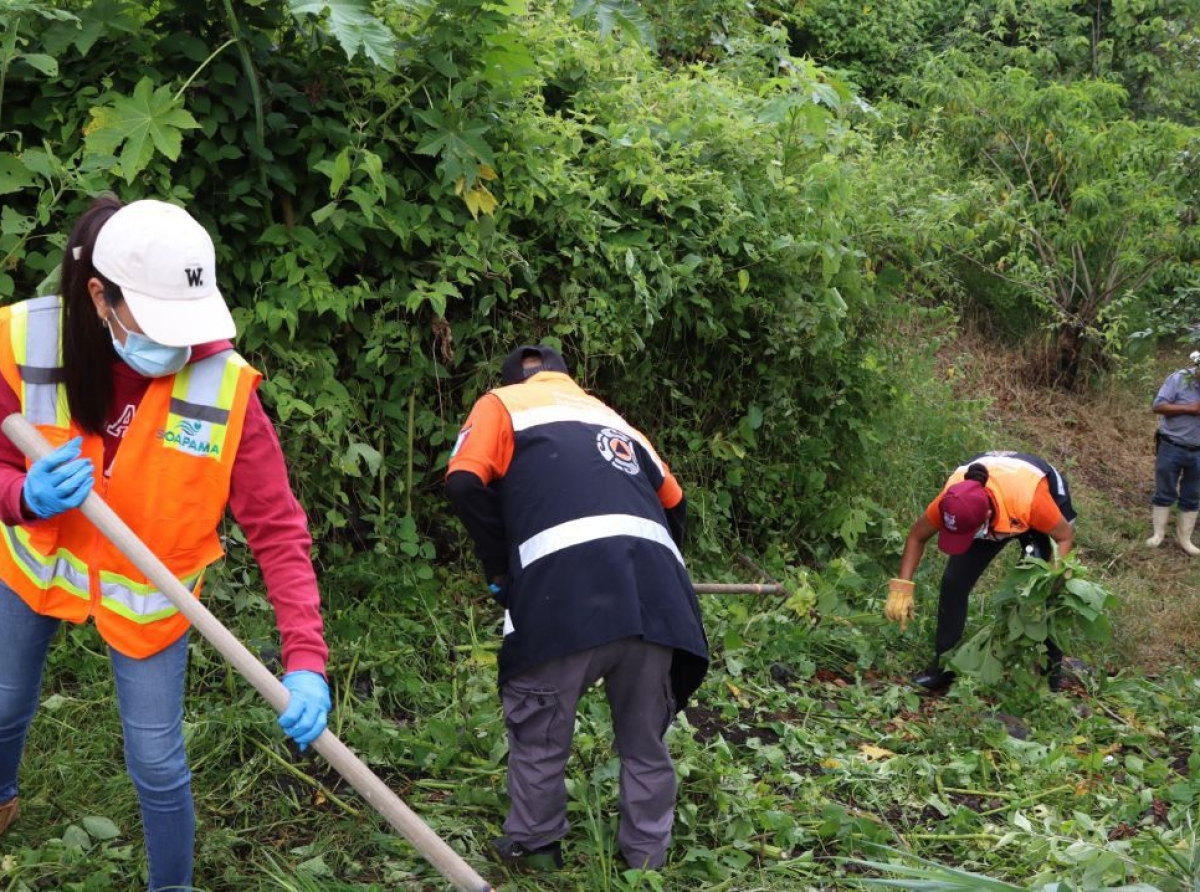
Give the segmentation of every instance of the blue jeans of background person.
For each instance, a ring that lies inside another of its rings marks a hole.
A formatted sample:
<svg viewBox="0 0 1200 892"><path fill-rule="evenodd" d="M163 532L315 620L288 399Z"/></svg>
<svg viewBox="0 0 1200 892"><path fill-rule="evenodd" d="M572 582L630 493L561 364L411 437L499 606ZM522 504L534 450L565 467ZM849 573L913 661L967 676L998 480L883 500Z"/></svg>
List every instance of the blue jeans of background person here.
<svg viewBox="0 0 1200 892"><path fill-rule="evenodd" d="M1163 439L1157 448L1155 468L1155 492L1152 498L1152 505L1168 508L1178 500L1179 510L1183 512L1193 512L1200 509L1200 451L1189 451Z"/></svg>
<svg viewBox="0 0 1200 892"><path fill-rule="evenodd" d="M126 766L140 798L151 889L191 889L195 822L190 771L185 757L182 726L184 682L187 662L187 636L160 653L143 660L132 659L109 649L123 729ZM26 736L39 702L42 674L49 646L61 621L35 614L9 587L0 582L0 803L10 799L18 793L17 775Z"/></svg>

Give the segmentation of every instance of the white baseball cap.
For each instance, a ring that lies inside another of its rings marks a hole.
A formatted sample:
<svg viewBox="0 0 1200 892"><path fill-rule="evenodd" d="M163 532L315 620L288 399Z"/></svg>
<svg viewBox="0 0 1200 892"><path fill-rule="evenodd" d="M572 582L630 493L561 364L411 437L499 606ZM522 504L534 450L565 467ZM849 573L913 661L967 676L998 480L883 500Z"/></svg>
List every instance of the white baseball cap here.
<svg viewBox="0 0 1200 892"><path fill-rule="evenodd" d="M133 317L146 336L166 346L187 346L235 337L235 323L217 286L214 245L207 231L185 209L157 200L139 200L120 208L102 227L93 246L92 263L98 272L121 288Z"/></svg>

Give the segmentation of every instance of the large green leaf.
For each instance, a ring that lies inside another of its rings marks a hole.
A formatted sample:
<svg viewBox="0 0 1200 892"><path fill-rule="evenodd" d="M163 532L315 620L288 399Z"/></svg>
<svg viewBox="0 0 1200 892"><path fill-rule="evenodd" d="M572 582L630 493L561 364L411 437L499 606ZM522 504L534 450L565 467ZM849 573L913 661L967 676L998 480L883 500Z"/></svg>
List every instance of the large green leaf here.
<svg viewBox="0 0 1200 892"><path fill-rule="evenodd" d="M0 157L0 195L15 193L33 184L35 180L32 174L19 157L8 153L2 153Z"/></svg>
<svg viewBox="0 0 1200 892"><path fill-rule="evenodd" d="M353 59L360 50L375 64L389 71L394 70L397 42L394 34L386 25L372 14L370 4L367 0L289 0L288 7L298 20L310 15L323 19L329 33L338 41L348 58Z"/></svg>
<svg viewBox="0 0 1200 892"><path fill-rule="evenodd" d="M1077 597L1085 604L1097 612L1101 611L1112 605L1112 595L1100 585L1089 580L1073 578L1066 581L1066 587L1069 592Z"/></svg>
<svg viewBox="0 0 1200 892"><path fill-rule="evenodd" d="M881 845L880 850L888 855L897 857L913 863L897 861L860 860L853 862L878 871L894 874L897 878L864 878L853 882L858 886L897 888L913 890L929 890L933 892L1025 892L1024 888L1007 882L940 863Z"/></svg>
<svg viewBox="0 0 1200 892"><path fill-rule="evenodd" d="M612 32L617 31L643 43L650 49L656 49L656 43L650 21L641 5L633 0L577 0L571 16L577 19L593 19L603 37L609 36Z"/></svg>
<svg viewBox="0 0 1200 892"><path fill-rule="evenodd" d="M48 77L56 77L58 74L58 63L53 57L40 53L38 54L22 54L21 57L24 62L32 67L42 74Z"/></svg>
<svg viewBox="0 0 1200 892"><path fill-rule="evenodd" d="M132 96L115 96L110 104L91 109L92 119L86 130L86 144L89 152L104 155L116 155L120 149L119 163L122 174L128 183L148 165L156 150L173 161L179 157L182 144L182 131L198 128L198 123L182 106L182 101L166 85L155 88L152 80L146 76L136 86Z"/></svg>

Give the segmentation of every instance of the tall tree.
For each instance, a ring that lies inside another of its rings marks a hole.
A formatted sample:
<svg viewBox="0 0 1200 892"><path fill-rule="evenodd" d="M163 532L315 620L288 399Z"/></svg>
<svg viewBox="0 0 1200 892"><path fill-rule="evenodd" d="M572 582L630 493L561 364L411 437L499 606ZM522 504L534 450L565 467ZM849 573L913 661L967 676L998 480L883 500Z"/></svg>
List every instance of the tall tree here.
<svg viewBox="0 0 1200 892"><path fill-rule="evenodd" d="M1118 303L1135 301L1156 271L1179 256L1190 219L1179 198L1185 185L1196 173L1195 130L1172 123L1131 121L1126 110L1127 95L1119 85L1097 80L1050 84L1019 68L993 74L979 69L956 53L931 65L922 78L921 105L928 110L923 119L958 161L963 180L971 185L944 248L988 275L994 288L1016 289L1031 297L1044 314L1041 321L1054 336L1055 351L1050 374L1057 383L1071 388L1079 383L1088 360L1103 357Z"/></svg>

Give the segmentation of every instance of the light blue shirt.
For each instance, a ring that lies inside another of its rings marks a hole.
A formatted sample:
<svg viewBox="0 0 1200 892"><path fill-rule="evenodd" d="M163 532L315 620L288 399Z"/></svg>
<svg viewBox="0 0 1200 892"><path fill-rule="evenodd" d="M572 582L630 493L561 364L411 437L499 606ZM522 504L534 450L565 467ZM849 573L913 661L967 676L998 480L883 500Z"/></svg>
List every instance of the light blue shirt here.
<svg viewBox="0 0 1200 892"><path fill-rule="evenodd" d="M1196 369L1181 369L1168 376L1154 400L1153 407L1168 404L1191 404L1200 402L1200 381L1198 381ZM1200 446L1200 415L1186 415L1160 416L1159 432L1174 441L1190 446Z"/></svg>

